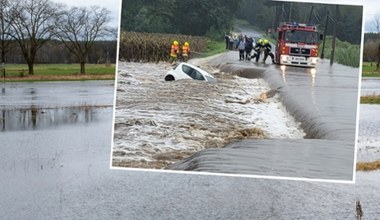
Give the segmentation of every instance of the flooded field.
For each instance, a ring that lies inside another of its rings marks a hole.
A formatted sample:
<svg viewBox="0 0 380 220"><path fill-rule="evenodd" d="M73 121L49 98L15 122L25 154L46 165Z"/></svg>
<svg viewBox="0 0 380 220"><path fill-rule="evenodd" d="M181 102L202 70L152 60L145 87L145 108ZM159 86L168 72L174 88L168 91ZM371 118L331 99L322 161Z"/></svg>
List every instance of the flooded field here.
<svg viewBox="0 0 380 220"><path fill-rule="evenodd" d="M355 219L355 201L360 200L364 214L362 219L377 219L380 214L380 181L380 172L358 172L356 178L356 184L327 183L299 181L181 174L109 169L112 120L112 110L108 108L95 108L93 114L98 119L90 123L71 123L40 129L29 129L22 131L16 129L0 132L1 147L0 162L0 216L5 219L15 220L22 219L169 219L289 219L289 215L292 219ZM378 119L378 111L374 109L368 111L361 110L360 136L370 139L377 136L372 126L366 127L362 120ZM105 94L111 94L114 88L95 85L97 90L103 90ZM86 102L98 102L98 100L82 100ZM112 104L112 94L108 97ZM359 159L363 151L358 151ZM79 97L73 97L74 101Z"/></svg>
<svg viewBox="0 0 380 220"><path fill-rule="evenodd" d="M376 77L365 77L367 78L363 78L361 88L361 94L362 96L371 95L380 95L380 88L379 86L380 82L380 78Z"/></svg>
<svg viewBox="0 0 380 220"><path fill-rule="evenodd" d="M380 136L379 138L380 130L380 119L379 115L380 111L380 105L374 104L361 104L360 108L359 139L358 160L363 161L369 162L371 161L380 160ZM380 86L380 80L376 78L375 79L369 78L365 78L362 82L362 91L361 95L371 94L378 94Z"/></svg>
<svg viewBox="0 0 380 220"><path fill-rule="evenodd" d="M6 83L1 85L4 89L1 95L0 108L0 140L2 153L0 157L2 173L14 178L20 175L32 175L36 172L58 171L64 167L73 165L70 158L79 156L75 152L83 147L82 145L87 142L92 142L91 138L84 137L97 134L101 136L109 134L112 127L108 122L112 117L113 82L109 81L91 81L87 82L59 82L25 83ZM110 143L99 143L93 142L90 147L94 149L108 147ZM107 140L108 136L103 138Z"/></svg>

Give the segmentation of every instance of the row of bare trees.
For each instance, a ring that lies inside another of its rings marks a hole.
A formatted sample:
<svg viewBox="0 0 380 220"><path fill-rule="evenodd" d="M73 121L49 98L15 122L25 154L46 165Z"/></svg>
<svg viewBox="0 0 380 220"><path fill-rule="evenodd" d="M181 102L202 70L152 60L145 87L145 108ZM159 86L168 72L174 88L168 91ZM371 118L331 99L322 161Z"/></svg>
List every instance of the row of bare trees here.
<svg viewBox="0 0 380 220"><path fill-rule="evenodd" d="M50 0L0 0L0 42L1 58L3 73L5 70L4 65L6 61L6 54L12 51L15 44L11 42L16 42L28 66L28 73L33 76L34 72L33 67L36 60L37 51L45 44L53 39L61 41L65 46L75 57L80 65L81 74L85 74L85 66L89 53L97 39L104 39L115 38L116 28L111 28L107 25L110 21L110 10L96 6L86 7L73 7L69 8L65 5L53 2Z"/></svg>

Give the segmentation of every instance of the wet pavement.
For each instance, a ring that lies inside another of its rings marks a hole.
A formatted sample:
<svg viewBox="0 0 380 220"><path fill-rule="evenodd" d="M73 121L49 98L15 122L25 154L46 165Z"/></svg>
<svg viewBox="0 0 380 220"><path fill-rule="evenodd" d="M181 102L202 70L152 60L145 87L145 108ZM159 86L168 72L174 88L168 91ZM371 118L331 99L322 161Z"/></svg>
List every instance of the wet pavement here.
<svg viewBox="0 0 380 220"><path fill-rule="evenodd" d="M329 62L322 60L318 65L315 71L308 68L288 67L284 69L277 65L249 62L239 62L237 51L230 51L210 61L210 64L224 72L232 72L240 76L251 78L263 78L271 88L279 93L280 99L288 111L301 125L305 132L308 139L319 139L320 141L293 140L286 143L276 144L282 140L266 140L267 145L276 146L277 151L285 152L283 160L287 160L285 155L298 155L300 147L297 151L294 146L306 144L316 151L312 154L308 154L298 158L291 157L287 159L306 170L325 170L324 173L310 175L309 171L296 173L296 168L291 176L324 179L330 177L340 180L352 180L353 176L357 106L359 91L359 69L336 64L330 67ZM239 173L243 163L245 174L263 174L258 172L262 155L258 155L256 148L260 147L261 142L256 142L252 141L227 150L223 149L207 150L198 153L189 159L171 166L172 169L191 170L195 168L206 172L231 173ZM273 165L273 169L267 175L282 176L287 176L290 172L283 172L281 163L277 163L277 158L268 152L265 162ZM337 170L345 170L344 174L336 175ZM219 158L228 158L228 164ZM337 164L333 167L326 164ZM243 153L246 159L241 159ZM324 152L324 154L319 154L315 152ZM338 157L340 162L336 163Z"/></svg>

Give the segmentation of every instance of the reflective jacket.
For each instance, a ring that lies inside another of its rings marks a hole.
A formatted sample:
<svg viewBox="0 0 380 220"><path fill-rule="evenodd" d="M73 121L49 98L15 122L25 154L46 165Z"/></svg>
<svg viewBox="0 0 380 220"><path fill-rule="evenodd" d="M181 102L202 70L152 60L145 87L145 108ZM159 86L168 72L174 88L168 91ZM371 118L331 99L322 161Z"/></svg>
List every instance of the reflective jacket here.
<svg viewBox="0 0 380 220"><path fill-rule="evenodd" d="M171 51L170 55L171 57L175 57L176 58L179 52L179 45L176 45L172 44L171 47Z"/></svg>
<svg viewBox="0 0 380 220"><path fill-rule="evenodd" d="M189 46L183 45L182 48L182 56L188 56L190 52L190 47Z"/></svg>

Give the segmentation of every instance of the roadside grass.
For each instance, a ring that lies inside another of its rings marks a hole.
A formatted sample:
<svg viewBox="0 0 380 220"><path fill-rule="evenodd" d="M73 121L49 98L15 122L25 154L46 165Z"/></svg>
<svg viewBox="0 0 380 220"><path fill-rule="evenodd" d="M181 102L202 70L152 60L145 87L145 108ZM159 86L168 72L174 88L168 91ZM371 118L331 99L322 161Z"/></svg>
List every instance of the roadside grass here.
<svg viewBox="0 0 380 220"><path fill-rule="evenodd" d="M368 96L361 96L360 99L360 103L363 104L380 104L380 95L370 95Z"/></svg>
<svg viewBox="0 0 380 220"><path fill-rule="evenodd" d="M380 70L376 70L376 62L363 62L362 67L362 76L365 77L380 77Z"/></svg>
<svg viewBox="0 0 380 220"><path fill-rule="evenodd" d="M102 80L107 79L111 80L115 78L115 64L111 64L108 68L105 64L86 64L85 69L86 73L83 75L80 74L80 64L34 64L34 75L28 75L28 66L25 64L6 64L6 74L5 81L43 81L72 80L95 80L100 79Z"/></svg>
<svg viewBox="0 0 380 220"><path fill-rule="evenodd" d="M356 171L370 171L379 170L380 168L380 161L375 161L371 162L358 162L356 165Z"/></svg>
<svg viewBox="0 0 380 220"><path fill-rule="evenodd" d="M205 57L210 56L221 53L228 51L225 47L226 47L224 39L223 41L221 41L209 40L207 44L207 48L204 54L203 52L200 57Z"/></svg>
<svg viewBox="0 0 380 220"><path fill-rule="evenodd" d="M349 66L355 67L359 67L360 63L360 45L356 45L350 44L351 43L345 41L341 41L338 39L336 39L336 45L334 62L344 65ZM332 36L324 36L326 37L324 55L325 60L326 59L330 59L331 58L332 46ZM319 48L319 54L321 54L322 48L322 41Z"/></svg>

